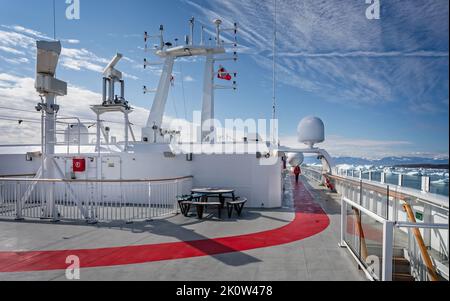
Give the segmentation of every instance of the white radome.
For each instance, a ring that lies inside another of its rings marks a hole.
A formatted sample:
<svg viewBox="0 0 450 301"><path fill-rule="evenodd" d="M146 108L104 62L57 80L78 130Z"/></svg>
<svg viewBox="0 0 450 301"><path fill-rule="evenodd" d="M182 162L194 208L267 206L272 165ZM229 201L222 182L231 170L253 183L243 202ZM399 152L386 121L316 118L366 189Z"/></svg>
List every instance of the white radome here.
<svg viewBox="0 0 450 301"><path fill-rule="evenodd" d="M76 144L86 145L89 144L89 132L88 128L84 125L83 124L77 125L79 124L73 124L66 128L64 132L65 135L64 140L65 143Z"/></svg>
<svg viewBox="0 0 450 301"><path fill-rule="evenodd" d="M297 131L298 133L298 141L307 145L312 148L316 144L321 143L325 141L325 127L323 122L320 118L311 116L305 118L299 123Z"/></svg>
<svg viewBox="0 0 450 301"><path fill-rule="evenodd" d="M287 157L287 161L289 165L295 167L293 166L301 165L304 161L304 155L301 153L289 153Z"/></svg>

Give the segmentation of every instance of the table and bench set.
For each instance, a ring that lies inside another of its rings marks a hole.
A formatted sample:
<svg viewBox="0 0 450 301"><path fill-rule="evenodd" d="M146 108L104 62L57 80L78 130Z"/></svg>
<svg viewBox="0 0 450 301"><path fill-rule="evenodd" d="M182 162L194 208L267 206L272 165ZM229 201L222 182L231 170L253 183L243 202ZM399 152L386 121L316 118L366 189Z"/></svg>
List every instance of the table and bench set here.
<svg viewBox="0 0 450 301"><path fill-rule="evenodd" d="M231 219L234 209L239 216L241 216L244 207L247 202L246 198L235 197L235 191L230 189L202 188L200 189L192 189L191 195L187 195L178 197L178 203L182 214L187 217L189 214L191 207L196 207L197 215L199 219L203 219L204 211L209 207L216 207L218 210L218 217L221 218L222 209L227 208L228 216ZM219 202L210 202L208 198L218 198Z"/></svg>

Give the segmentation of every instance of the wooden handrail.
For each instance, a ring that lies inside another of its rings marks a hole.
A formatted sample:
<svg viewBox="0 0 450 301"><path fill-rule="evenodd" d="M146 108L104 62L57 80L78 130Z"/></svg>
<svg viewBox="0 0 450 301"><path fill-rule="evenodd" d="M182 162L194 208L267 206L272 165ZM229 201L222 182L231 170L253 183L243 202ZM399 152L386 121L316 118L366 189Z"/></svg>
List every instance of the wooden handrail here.
<svg viewBox="0 0 450 301"><path fill-rule="evenodd" d="M360 238L361 248L361 256L364 260L365 263L365 261L369 255L364 233L361 221L361 215L360 211L356 208L353 208L353 210L356 216L357 221L356 223L357 229L357 233Z"/></svg>
<svg viewBox="0 0 450 301"><path fill-rule="evenodd" d="M140 179L118 180L89 180L81 179L77 180L61 179L34 179L28 178L30 179L18 178L0 178L0 182L28 182L59 183L142 183L161 182L165 182L181 180L190 179L195 178L192 176L185 176L187 177L182 177L162 179Z"/></svg>
<svg viewBox="0 0 450 301"><path fill-rule="evenodd" d="M417 228L413 228L412 230L415 238L417 242L421 253L422 259L423 259L427 269L427 272L432 282L433 281L439 281L436 270L426 247L421 233L419 229ZM417 223L414 213L410 205L406 203L403 207L407 214L408 220L412 223Z"/></svg>

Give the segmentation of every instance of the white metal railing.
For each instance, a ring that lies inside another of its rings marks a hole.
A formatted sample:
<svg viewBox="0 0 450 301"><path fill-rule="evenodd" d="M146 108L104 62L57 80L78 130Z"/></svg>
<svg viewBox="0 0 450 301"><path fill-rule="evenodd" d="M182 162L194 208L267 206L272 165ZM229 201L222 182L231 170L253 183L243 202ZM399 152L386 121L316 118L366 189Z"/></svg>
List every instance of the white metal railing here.
<svg viewBox="0 0 450 301"><path fill-rule="evenodd" d="M351 253L366 273L368 277L373 280L392 281L396 272L395 257L406 259L410 264L410 269L408 272L418 281L429 281L428 269L424 262L423 254L420 252L417 241L412 236L410 229L431 229L434 231L446 231L448 240L448 224L419 224L390 221L376 214L364 207L344 197L341 203L341 241L340 245L349 249ZM434 267L442 278L448 280L448 256L446 257L447 265L441 261L432 252L431 256ZM408 234L405 242L404 228ZM447 246L443 246L448 254L448 243Z"/></svg>
<svg viewBox="0 0 450 301"><path fill-rule="evenodd" d="M307 168L303 167L302 170L303 175L304 175L309 178L320 184L324 183L323 182L323 178L322 171L311 168Z"/></svg>
<svg viewBox="0 0 450 301"><path fill-rule="evenodd" d="M361 206L343 197L341 203L341 241L340 246L347 247L371 280L392 281L392 275L393 247L392 249L394 223L383 218ZM373 234L369 238L367 235L369 228ZM359 216L355 215L354 212L358 212ZM356 227L359 222L360 228ZM359 211L351 211L355 209Z"/></svg>
<svg viewBox="0 0 450 301"><path fill-rule="evenodd" d="M410 188L414 190L425 192L429 192L446 196L448 197L448 186L446 193L442 186L433 183L432 176L422 175L411 175L398 172L387 173L380 170L365 170L344 169L336 168L332 171L334 175L350 178L355 178L361 180L365 180L385 184L393 185L401 187ZM441 187L439 190L438 187Z"/></svg>
<svg viewBox="0 0 450 301"><path fill-rule="evenodd" d="M0 216L21 219L27 218L36 219L67 220L83 220L91 222L104 221L130 221L151 219L177 213L178 209L177 196L189 194L192 188L192 176L173 179L116 181L94 180L46 180L24 179L0 179Z"/></svg>
<svg viewBox="0 0 450 301"><path fill-rule="evenodd" d="M431 230L433 234L439 236L442 243L438 250L428 248L428 252L435 268L439 276L444 279L449 280L448 250L448 224L418 224L398 222L395 226L394 233L394 246L405 251L405 257L409 262L411 266L410 271L411 275L418 281L430 281L428 270L421 253L419 245L413 234L413 229L420 229L423 236L426 230Z"/></svg>
<svg viewBox="0 0 450 301"><path fill-rule="evenodd" d="M325 182L325 177L332 182L333 186L343 199L352 203L352 208L361 208L362 216L372 216L372 222L377 222L369 228L378 228L378 233L382 232L382 226L386 220L395 224L396 252L404 250L413 268L412 273L417 280L427 280L422 258L414 238L411 237L411 228L419 229L435 266L442 277L448 280L449 252L448 223L449 207L448 198L442 196L413 189L343 176L333 176L324 174L319 170L303 167L303 174L309 178L321 184ZM415 224L409 223L407 215L402 204L409 204L413 210L417 220ZM383 237L379 233L378 242L368 248L379 251L381 246L379 242ZM381 279L381 274L371 278ZM378 216L378 220L373 217ZM380 219L385 220L380 223Z"/></svg>

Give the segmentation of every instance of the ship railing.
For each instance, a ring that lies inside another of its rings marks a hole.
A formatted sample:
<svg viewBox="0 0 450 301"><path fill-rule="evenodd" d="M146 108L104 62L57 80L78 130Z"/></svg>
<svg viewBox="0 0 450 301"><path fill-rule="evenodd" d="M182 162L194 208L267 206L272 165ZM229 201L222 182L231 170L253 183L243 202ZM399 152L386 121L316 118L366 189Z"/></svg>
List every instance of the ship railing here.
<svg viewBox="0 0 450 301"><path fill-rule="evenodd" d="M389 220L348 199L343 196L341 204L341 239L340 246L347 248L369 279L379 281L407 280L426 281L448 280L448 256L428 249L424 251L423 241L417 240L417 234L429 229L441 235L442 247L448 253L448 224L425 224L405 222L397 222Z"/></svg>
<svg viewBox="0 0 450 301"><path fill-rule="evenodd" d="M330 175L320 170L304 167L303 174L319 184L325 184L327 179L343 199L356 204L368 212L397 225L404 223L412 223L416 227L395 227L396 243L403 242L402 249L406 254L407 259L415 269L413 273L417 280L425 280L429 275L423 272L423 258L430 257L439 276L448 279L449 253L448 225L449 203L447 197L399 186L380 183L343 176ZM378 228L378 232L382 233L382 225L374 223L373 228ZM408 238L415 238L407 245ZM417 248L418 243L423 244L421 248ZM359 225L353 226L357 231ZM358 216L358 211L352 214ZM363 233L359 235L364 235L363 229L359 229ZM401 252L398 247L395 252ZM411 232L416 234L411 237ZM425 250L427 254L422 254Z"/></svg>
<svg viewBox="0 0 450 301"><path fill-rule="evenodd" d="M303 167L302 170L302 174L320 184L324 183L324 179L323 177L322 170L320 169L316 169L311 167L307 168Z"/></svg>
<svg viewBox="0 0 450 301"><path fill-rule="evenodd" d="M57 221L84 221L90 223L120 221L129 222L154 219L179 213L177 197L183 195L190 194L193 183L193 176L176 178L147 180L85 180L0 178L0 217L9 218L18 220L27 219L33 219Z"/></svg>
<svg viewBox="0 0 450 301"><path fill-rule="evenodd" d="M409 188L416 190L438 194L443 194L448 193L441 184L442 179L439 181L431 181L438 179L434 176L417 174L419 175L413 175L406 173L389 173L378 170L359 170L349 169L335 168L333 172L334 175L361 180L366 180L370 182L392 185Z"/></svg>

